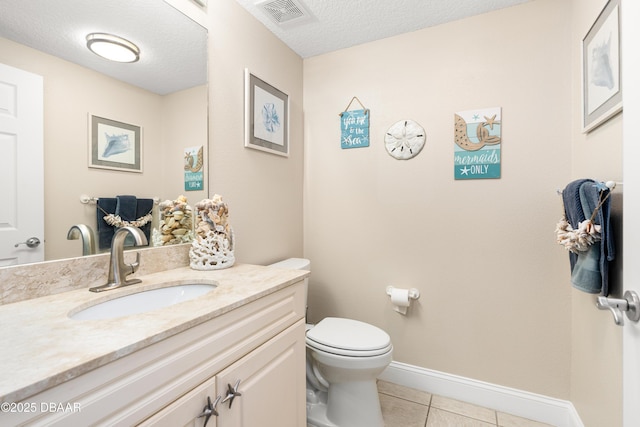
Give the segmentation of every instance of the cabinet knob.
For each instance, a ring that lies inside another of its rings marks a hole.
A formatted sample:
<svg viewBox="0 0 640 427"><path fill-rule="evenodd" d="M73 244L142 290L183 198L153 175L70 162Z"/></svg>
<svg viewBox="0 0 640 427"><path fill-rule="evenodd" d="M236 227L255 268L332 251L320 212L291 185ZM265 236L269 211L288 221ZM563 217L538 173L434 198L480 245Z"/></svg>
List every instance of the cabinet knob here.
<svg viewBox="0 0 640 427"><path fill-rule="evenodd" d="M229 400L229 408L231 408L233 400L237 397L243 396L242 395L238 390L238 388L241 381L242 380L237 380L234 386L231 386L231 384L228 384L228 388L227 395L222 401L222 404Z"/></svg>
<svg viewBox="0 0 640 427"><path fill-rule="evenodd" d="M218 396L212 404L210 397L207 395L207 403L204 407L202 413L196 417L199 418L205 417L205 422L203 427L207 427L206 426L211 416L218 416L219 414L216 408L221 399L221 396Z"/></svg>

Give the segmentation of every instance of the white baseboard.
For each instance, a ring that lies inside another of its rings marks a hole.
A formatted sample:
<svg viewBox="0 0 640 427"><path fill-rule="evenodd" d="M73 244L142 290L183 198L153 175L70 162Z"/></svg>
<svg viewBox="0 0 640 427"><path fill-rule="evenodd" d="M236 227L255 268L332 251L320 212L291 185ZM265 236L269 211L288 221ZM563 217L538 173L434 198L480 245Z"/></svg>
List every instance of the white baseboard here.
<svg viewBox="0 0 640 427"><path fill-rule="evenodd" d="M444 373L394 361L389 366L379 377L381 380L474 404L559 427L585 427L571 402L463 377Z"/></svg>

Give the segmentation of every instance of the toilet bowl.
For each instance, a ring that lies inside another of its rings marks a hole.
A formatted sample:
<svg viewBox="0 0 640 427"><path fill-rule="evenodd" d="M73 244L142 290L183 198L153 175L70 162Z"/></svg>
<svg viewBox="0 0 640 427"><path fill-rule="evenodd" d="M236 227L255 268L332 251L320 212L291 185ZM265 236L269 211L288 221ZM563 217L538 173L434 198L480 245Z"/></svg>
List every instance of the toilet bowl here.
<svg viewBox="0 0 640 427"><path fill-rule="evenodd" d="M381 329L367 323L351 319L332 317L328 317L313 325L308 324L306 335L307 357L307 418L308 426L315 427L384 427L376 383L377 376L392 362L393 347L389 335ZM294 257L271 265L278 268L299 269L309 270L310 264L309 260Z"/></svg>
<svg viewBox="0 0 640 427"><path fill-rule="evenodd" d="M313 367L312 372L307 373L308 421L313 425L319 427L384 427L376 383L377 376L392 362L393 348L388 334L376 327L366 323L350 319L329 317L322 320L313 328L308 330L306 338L307 351ZM321 383L328 384L327 390L313 390L313 376ZM314 397L315 408L309 401L309 397Z"/></svg>

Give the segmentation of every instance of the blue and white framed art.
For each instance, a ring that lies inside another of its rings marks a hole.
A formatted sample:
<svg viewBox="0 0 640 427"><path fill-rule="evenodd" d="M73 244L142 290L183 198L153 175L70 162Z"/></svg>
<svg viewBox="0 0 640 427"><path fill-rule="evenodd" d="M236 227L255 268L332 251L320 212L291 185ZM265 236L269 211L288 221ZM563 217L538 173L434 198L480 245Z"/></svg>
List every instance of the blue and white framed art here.
<svg viewBox="0 0 640 427"><path fill-rule="evenodd" d="M289 153L289 96L245 69L245 147L267 152L278 155L288 157Z"/></svg>
<svg viewBox="0 0 640 427"><path fill-rule="evenodd" d="M620 41L620 0L610 0L606 5L582 41L583 80L583 132L586 133L594 129L622 111L622 93L621 70Z"/></svg>
<svg viewBox="0 0 640 427"><path fill-rule="evenodd" d="M94 115L89 113L89 167L93 168L142 173L142 127Z"/></svg>

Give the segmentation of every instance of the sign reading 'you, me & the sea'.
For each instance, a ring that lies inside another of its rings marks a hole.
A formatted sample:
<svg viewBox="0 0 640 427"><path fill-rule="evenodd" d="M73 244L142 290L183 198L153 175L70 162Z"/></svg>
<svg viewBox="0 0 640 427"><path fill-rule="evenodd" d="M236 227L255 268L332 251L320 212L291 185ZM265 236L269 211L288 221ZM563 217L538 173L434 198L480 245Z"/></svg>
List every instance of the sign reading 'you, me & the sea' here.
<svg viewBox="0 0 640 427"><path fill-rule="evenodd" d="M350 148L369 147L369 110L363 109L361 110L356 110L346 111L341 114L341 148L344 149Z"/></svg>
<svg viewBox="0 0 640 427"><path fill-rule="evenodd" d="M500 178L501 174L501 107L478 109L455 113L454 177L457 180Z"/></svg>

